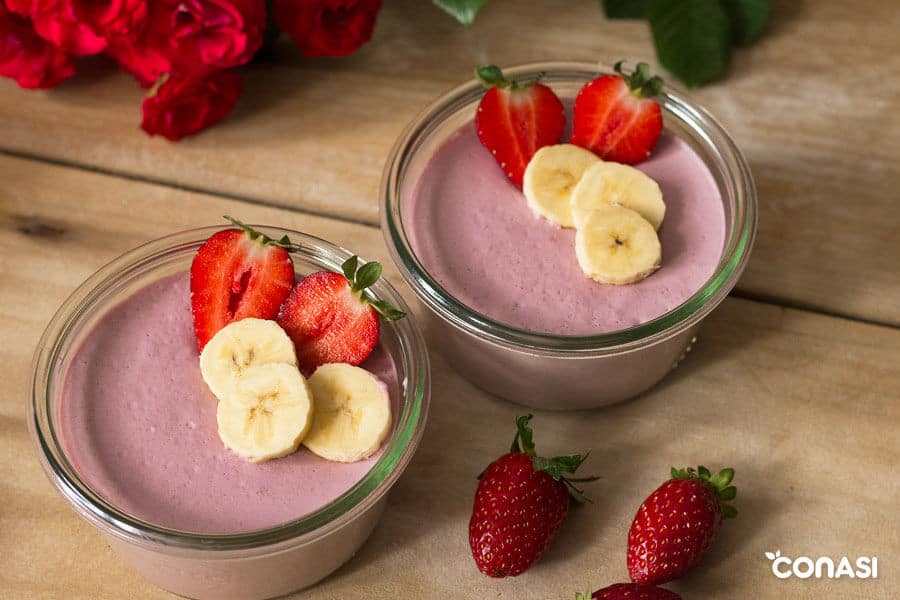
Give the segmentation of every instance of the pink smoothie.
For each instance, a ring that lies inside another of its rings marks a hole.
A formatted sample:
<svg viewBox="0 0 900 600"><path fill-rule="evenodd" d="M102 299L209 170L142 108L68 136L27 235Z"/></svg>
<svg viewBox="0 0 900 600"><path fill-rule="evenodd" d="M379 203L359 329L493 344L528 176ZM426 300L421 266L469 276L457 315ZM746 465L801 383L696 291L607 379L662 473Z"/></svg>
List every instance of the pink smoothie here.
<svg viewBox="0 0 900 600"><path fill-rule="evenodd" d="M217 435L216 400L201 378L190 310L188 273L183 273L161 280L142 289L109 312L95 327L75 354L66 375L61 406L61 440L67 456L86 483L117 508L158 526L201 533L231 533L266 528L294 520L331 502L358 482L373 466L378 456L353 464L334 463L318 458L302 447L290 456L255 465L226 450ZM400 394L394 363L388 353L379 347L363 367L377 374L389 387L396 413Z"/></svg>
<svg viewBox="0 0 900 600"><path fill-rule="evenodd" d="M478 138L471 122L450 136L434 154L402 208L403 222L414 251L424 267L451 296L487 317L521 329L559 335L588 335L617 331L644 323L671 311L697 292L713 273L723 251L725 231L724 209L715 179L698 155L682 140L664 133L652 157L637 167L659 183L668 211L659 233L662 246L662 266L656 273L636 284L620 286L598 284L584 275L576 261L573 229L563 229L533 214L522 194L505 176Z"/></svg>

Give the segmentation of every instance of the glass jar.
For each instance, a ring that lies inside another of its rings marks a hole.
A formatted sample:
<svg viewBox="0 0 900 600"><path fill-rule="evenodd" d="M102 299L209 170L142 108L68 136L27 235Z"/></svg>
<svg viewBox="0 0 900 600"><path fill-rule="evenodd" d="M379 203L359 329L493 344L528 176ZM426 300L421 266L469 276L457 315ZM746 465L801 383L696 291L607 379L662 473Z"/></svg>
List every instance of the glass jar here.
<svg viewBox="0 0 900 600"><path fill-rule="evenodd" d="M396 426L380 458L360 481L332 502L300 518L268 529L230 534L202 534L158 527L116 507L88 486L65 453L59 434L60 404L65 376L75 353L87 335L109 310L137 291L167 276L188 271L197 249L219 226L187 231L152 241L119 257L95 273L68 298L50 322L36 350L32 368L29 428L39 461L53 484L79 515L98 528L121 559L152 582L176 594L193 598L230 599L272 598L311 585L339 567L357 551L377 524L386 502L386 495L408 464L423 436L430 398L429 364L424 341L412 317L382 324L380 344L393 356L401 389L399 413L395 415ZM298 276L325 269L340 272L340 265L351 253L315 237L288 230L260 227L261 231L277 239L286 234L302 249L292 257ZM406 303L384 278L370 288L374 295L409 313Z"/></svg>
<svg viewBox="0 0 900 600"><path fill-rule="evenodd" d="M381 224L386 244L402 276L428 310L426 320L448 361L467 379L490 393L524 405L545 409L586 409L625 400L653 386L671 370L690 349L702 320L725 298L746 266L754 239L757 220L756 193L748 165L730 136L709 113L686 98L681 92L666 88L658 99L662 108L665 130L686 141L708 167L720 192L725 215L725 244L715 272L687 301L659 317L624 330L588 336L561 336L515 328L488 317L450 295L423 266L412 247L404 222L404 207L430 158L449 136L473 119L485 89L474 79L439 97L406 128L395 144L386 163L381 185ZM503 70L508 79L528 80L540 76L563 100L572 99L586 82L612 70L588 63L551 62L529 64Z"/></svg>

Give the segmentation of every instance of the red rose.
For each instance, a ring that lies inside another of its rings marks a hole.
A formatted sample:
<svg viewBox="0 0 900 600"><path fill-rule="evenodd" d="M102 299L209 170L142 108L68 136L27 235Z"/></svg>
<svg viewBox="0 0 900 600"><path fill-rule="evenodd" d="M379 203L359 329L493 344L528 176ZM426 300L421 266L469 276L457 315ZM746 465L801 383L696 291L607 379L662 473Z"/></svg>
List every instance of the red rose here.
<svg viewBox="0 0 900 600"><path fill-rule="evenodd" d="M21 87L31 89L39 88L46 89L54 86L74 75L76 67L71 56L40 37L35 33L27 19L8 12L0 1L0 75L14 79Z"/></svg>
<svg viewBox="0 0 900 600"><path fill-rule="evenodd" d="M168 46L170 34L171 9L163 2L152 0L148 7L149 11L145 16L145 24L128 35L111 35L108 39L108 54L126 71L133 75L142 87L150 87L164 74L168 73L171 69Z"/></svg>
<svg viewBox="0 0 900 600"><path fill-rule="evenodd" d="M289 34L304 55L311 57L324 56L342 56L352 53L371 38L377 14L381 7L381 0L274 0L274 18L279 28Z"/></svg>
<svg viewBox="0 0 900 600"><path fill-rule="evenodd" d="M148 12L148 2L155 4L154 0L67 0L77 20L87 24L97 34L106 37L113 35L135 35L143 30L146 24Z"/></svg>
<svg viewBox="0 0 900 600"><path fill-rule="evenodd" d="M172 77L162 84L155 95L144 100L142 107L143 113L142 129L151 135L161 135L170 140L175 141L198 132L222 120L233 110L241 90L242 81L239 74L234 71L219 71L202 78L184 78Z"/></svg>
<svg viewBox="0 0 900 600"><path fill-rule="evenodd" d="M35 30L40 36L72 54L87 55L99 53L107 46L104 38L96 33L88 23L80 20L76 15L72 0L11 0L11 9L22 14L27 14L31 19Z"/></svg>
<svg viewBox="0 0 900 600"><path fill-rule="evenodd" d="M261 46L266 25L265 0L182 0L174 5L170 19L171 35L169 43L173 71L185 74L200 74L219 69L223 69L241 65L249 61Z"/></svg>

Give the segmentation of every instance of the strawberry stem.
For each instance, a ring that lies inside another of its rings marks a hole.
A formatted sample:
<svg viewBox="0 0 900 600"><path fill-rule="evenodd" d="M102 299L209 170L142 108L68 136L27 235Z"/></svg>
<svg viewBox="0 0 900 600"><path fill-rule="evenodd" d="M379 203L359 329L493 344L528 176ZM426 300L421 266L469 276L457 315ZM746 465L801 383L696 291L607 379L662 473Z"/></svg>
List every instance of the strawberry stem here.
<svg viewBox="0 0 900 600"><path fill-rule="evenodd" d="M574 474L591 453L590 449L584 454L563 455L549 458L537 456L533 439L533 431L528 424L534 416L530 414L518 417L516 421L517 430L509 452L520 452L532 457L532 465L535 471L543 472L551 476L554 480L563 482L569 490L571 497L580 502L591 502L583 490L575 486L573 482L585 482L596 481L600 477L594 476L579 478L568 478L563 474Z"/></svg>
<svg viewBox="0 0 900 600"><path fill-rule="evenodd" d="M225 214L224 218L234 225L246 234L251 240L256 242L263 246L275 246L280 247L289 252L299 252L301 247L292 243L286 234L281 239L276 240Z"/></svg>
<svg viewBox="0 0 900 600"><path fill-rule="evenodd" d="M514 90L527 88L537 82L543 77L544 73L542 72L532 79L521 81L509 81L504 77L501 69L495 65L484 65L476 67L475 72L476 77L484 87L490 88L497 87L495 88Z"/></svg>
<svg viewBox="0 0 900 600"><path fill-rule="evenodd" d="M634 71L630 74L623 72L622 67L623 61L620 61L615 64L614 69L623 79L628 86L632 94L639 98L648 98L656 96L660 94L664 81L658 76L650 76L649 64L643 62L639 63Z"/></svg>
<svg viewBox="0 0 900 600"><path fill-rule="evenodd" d="M695 469L690 467L683 469L671 468L671 478L676 479L694 479L701 482L714 492L722 508L724 516L728 518L734 518L737 514L737 509L728 503L735 499L737 491L735 486L730 485L736 472L731 467L720 470L717 474L712 474L709 469L702 465Z"/></svg>

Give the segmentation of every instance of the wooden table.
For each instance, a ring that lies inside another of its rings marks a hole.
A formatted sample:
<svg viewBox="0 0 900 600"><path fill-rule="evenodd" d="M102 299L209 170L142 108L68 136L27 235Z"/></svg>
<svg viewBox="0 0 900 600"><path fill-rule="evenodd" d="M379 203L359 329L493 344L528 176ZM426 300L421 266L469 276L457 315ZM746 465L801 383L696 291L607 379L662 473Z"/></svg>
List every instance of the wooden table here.
<svg viewBox="0 0 900 600"><path fill-rule="evenodd" d="M664 383L632 402L581 414L539 413L535 419L545 452L593 446L590 468L606 477L592 487L595 504L576 509L542 562L520 578L493 581L475 571L465 533L477 473L508 444L506 432L521 409L476 390L451 370L434 343L432 413L426 438L409 469L394 490L383 521L356 559L300 598L572 598L576 589L625 580L625 534L638 502L661 481L670 465L735 466L740 517L726 525L712 557L672 588L688 598L900 598L900 469L900 197L900 13L892 1L779 2L771 29L756 46L736 52L729 77L693 93L730 129L752 166L760 195L760 230L752 262L734 293L708 320L695 351ZM125 568L93 529L74 514L47 481L35 460L24 421L30 358L42 330L59 304L90 272L137 243L184 228L218 222L222 213L311 232L385 263L388 277L412 300L387 255L377 225L376 197L383 160L400 130L431 98L470 75L472 65L489 61L506 64L545 59L613 60L623 57L653 61L652 44L643 23L606 21L593 1L494 1L473 29L465 31L422 0L391 0L383 10L375 38L361 53L341 60L300 60L285 42L268 63L247 68L247 91L230 121L179 145L146 138L137 128L141 90L101 61L88 61L77 79L49 93L28 93L0 80L0 351L6 371L0 382L0 598L168 598ZM879 556L878 580L777 580L763 552L777 549L793 556ZM467 445L454 444L463 427Z"/></svg>

